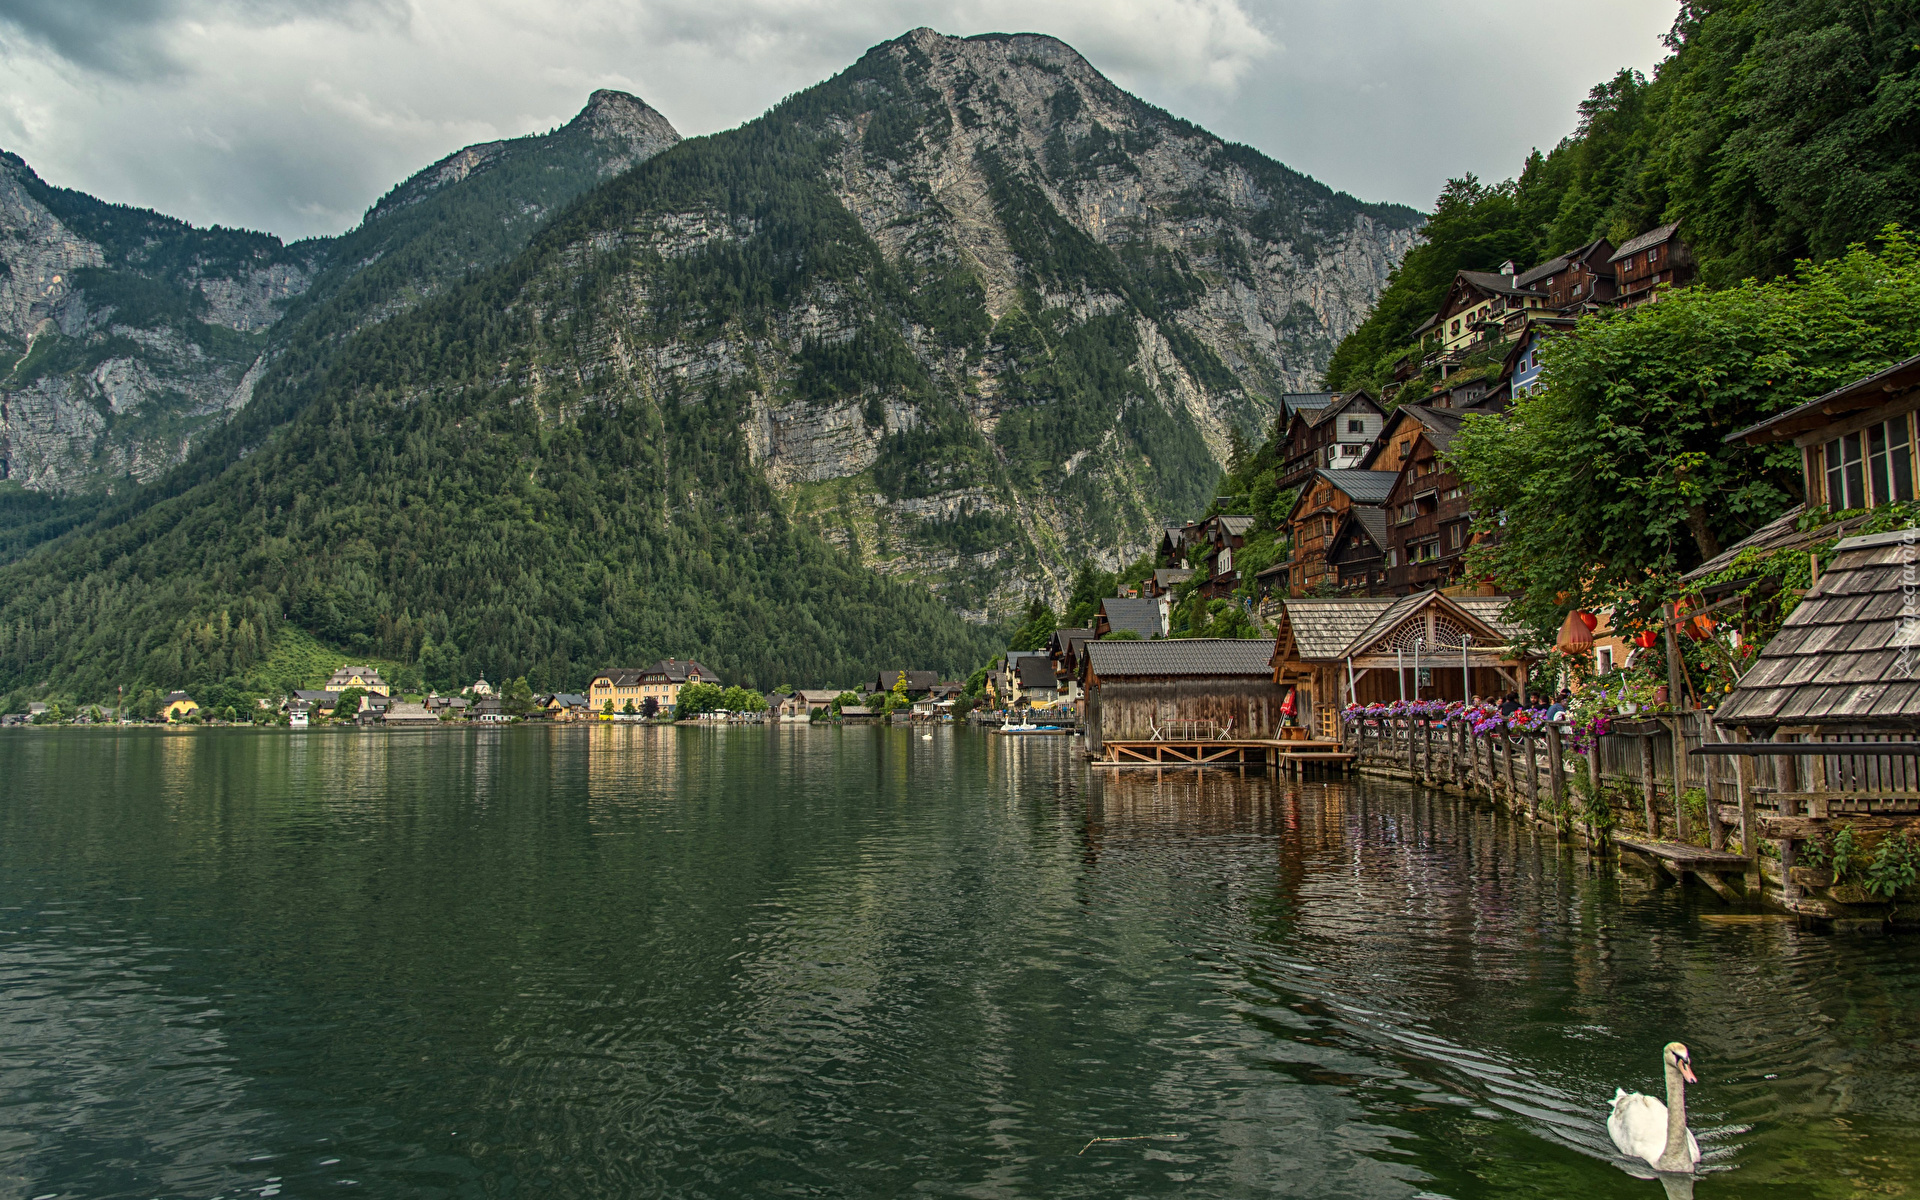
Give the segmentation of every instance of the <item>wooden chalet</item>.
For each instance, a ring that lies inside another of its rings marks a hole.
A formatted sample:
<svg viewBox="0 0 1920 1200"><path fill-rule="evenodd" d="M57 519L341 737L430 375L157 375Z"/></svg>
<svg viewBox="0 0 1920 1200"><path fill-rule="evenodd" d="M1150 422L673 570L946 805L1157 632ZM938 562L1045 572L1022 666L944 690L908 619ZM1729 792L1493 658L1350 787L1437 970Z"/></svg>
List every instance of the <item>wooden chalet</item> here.
<svg viewBox="0 0 1920 1200"><path fill-rule="evenodd" d="M1165 569L1186 568L1189 564L1189 555L1198 537L1199 522L1183 525L1163 525L1163 535L1156 551L1156 562L1158 567Z"/></svg>
<svg viewBox="0 0 1920 1200"><path fill-rule="evenodd" d="M1104 741L1169 741L1203 730L1212 737L1229 740L1273 739L1284 722L1281 710L1285 693L1273 680L1269 664L1274 646L1270 639L1172 639L1147 642L1125 641L1087 643L1081 677L1088 751L1098 754Z"/></svg>
<svg viewBox="0 0 1920 1200"><path fill-rule="evenodd" d="M1614 246L1604 237L1549 260L1519 275L1516 280L1516 286L1546 294L1545 308L1561 314L1590 310L1609 303L1615 298Z"/></svg>
<svg viewBox="0 0 1920 1200"><path fill-rule="evenodd" d="M1388 497L1396 476L1387 472L1353 469L1332 470L1320 469L1303 485L1288 518L1293 550L1287 573L1288 591L1294 596L1321 589L1333 572L1325 556L1345 514L1356 505L1380 506Z"/></svg>
<svg viewBox="0 0 1920 1200"><path fill-rule="evenodd" d="M1288 425L1281 482L1282 487L1298 486L1315 470L1322 468L1340 469L1356 466L1369 451L1385 419L1385 411L1373 397L1363 390L1357 390L1322 408L1298 412Z"/></svg>
<svg viewBox="0 0 1920 1200"><path fill-rule="evenodd" d="M1453 700L1515 692L1524 697L1530 658L1513 645L1521 633L1500 616L1507 601L1499 597L1452 597L1436 591L1398 598L1368 597L1292 598L1282 601L1274 621L1275 641L1270 664L1275 685L1296 690L1296 711L1299 721L1328 740L1339 737L1339 714L1349 702L1390 702L1401 698Z"/></svg>
<svg viewBox="0 0 1920 1200"><path fill-rule="evenodd" d="M1392 471L1392 483L1383 501L1389 540L1385 550L1383 595L1402 595L1425 590L1460 586L1464 579L1464 554L1473 539L1469 488L1443 457L1463 418L1458 412L1408 405L1397 410L1372 466L1381 473Z"/></svg>
<svg viewBox="0 0 1920 1200"><path fill-rule="evenodd" d="M1679 235L1679 222L1673 222L1644 233L1621 245L1609 259L1616 275L1617 301L1621 307L1633 307L1655 299L1655 290L1659 285L1685 286L1695 280L1696 268L1690 249Z"/></svg>
<svg viewBox="0 0 1920 1200"><path fill-rule="evenodd" d="M938 672L895 669L881 671L868 687L869 694L891 693L902 677L905 677L905 691L908 696L916 698L924 696L938 683Z"/></svg>
<svg viewBox="0 0 1920 1200"><path fill-rule="evenodd" d="M1547 293L1520 284L1512 262L1503 264L1501 272L1459 271L1437 311L1432 328L1442 354L1455 359L1477 346L1504 339L1509 321L1547 306Z"/></svg>
<svg viewBox="0 0 1920 1200"><path fill-rule="evenodd" d="M1382 595L1386 584L1386 554L1391 541L1386 509L1368 505L1355 505L1343 516L1327 549L1326 560L1333 572L1337 586L1342 594Z"/></svg>
<svg viewBox="0 0 1920 1200"><path fill-rule="evenodd" d="M1235 553L1244 547L1246 538L1256 519L1246 515L1216 515L1200 523L1197 544L1199 557L1193 566L1204 578L1198 589L1202 596L1209 598L1233 594L1239 583L1239 574L1233 562Z"/></svg>

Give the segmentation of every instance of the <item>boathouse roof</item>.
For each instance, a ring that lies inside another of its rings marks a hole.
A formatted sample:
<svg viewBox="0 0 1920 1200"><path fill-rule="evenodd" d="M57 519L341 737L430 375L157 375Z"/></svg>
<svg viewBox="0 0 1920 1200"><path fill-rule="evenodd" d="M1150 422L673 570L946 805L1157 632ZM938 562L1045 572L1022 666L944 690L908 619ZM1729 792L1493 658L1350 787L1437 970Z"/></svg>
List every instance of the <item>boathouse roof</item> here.
<svg viewBox="0 0 1920 1200"><path fill-rule="evenodd" d="M1132 631L1145 640L1162 636L1160 601L1154 598L1122 598L1110 597L1102 600L1101 609L1108 631Z"/></svg>
<svg viewBox="0 0 1920 1200"><path fill-rule="evenodd" d="M1773 728L1784 725L1920 726L1920 615L1911 611L1903 580L1920 564L1920 536L1910 529L1844 539L1837 544L1832 562L1715 714L1721 725Z"/></svg>
<svg viewBox="0 0 1920 1200"><path fill-rule="evenodd" d="M1436 607L1444 620L1449 614L1465 617L1474 628L1465 629L1478 649L1485 650L1520 637L1524 631L1504 618L1506 597L1448 596L1432 590L1395 598L1372 597L1290 598L1282 600L1285 634L1290 638L1293 656L1304 661L1332 661L1362 655L1427 606ZM1459 631L1436 626L1431 652L1438 654L1448 646L1458 647Z"/></svg>
<svg viewBox="0 0 1920 1200"><path fill-rule="evenodd" d="M1246 676L1270 677L1273 639L1198 639L1159 639L1151 641L1097 641L1087 643L1083 651L1094 675L1101 678L1193 676L1197 677Z"/></svg>
<svg viewBox="0 0 1920 1200"><path fill-rule="evenodd" d="M1024 689L1053 689L1059 685L1050 659L1042 657L1027 657L1019 660L1017 667L1020 686Z"/></svg>

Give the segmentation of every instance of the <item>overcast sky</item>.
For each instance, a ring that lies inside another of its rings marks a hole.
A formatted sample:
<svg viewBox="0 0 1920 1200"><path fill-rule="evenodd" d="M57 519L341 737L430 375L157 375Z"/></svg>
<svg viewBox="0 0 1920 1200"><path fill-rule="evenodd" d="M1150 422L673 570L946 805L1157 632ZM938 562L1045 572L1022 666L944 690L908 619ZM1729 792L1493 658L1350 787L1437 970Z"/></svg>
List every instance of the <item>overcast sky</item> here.
<svg viewBox="0 0 1920 1200"><path fill-rule="evenodd" d="M1660 59L1675 0L1057 0L0 0L0 146L22 155L47 181L190 219L266 230L290 239L345 230L396 181L462 145L550 128L571 118L596 86L640 94L688 136L732 127L853 62L867 47L922 24L952 34L1023 30L1060 36L1122 86L1175 113L1362 198L1429 207L1446 177L1470 171L1490 180L1513 175L1530 146L1549 147L1570 131L1585 91L1623 66L1647 70Z"/></svg>

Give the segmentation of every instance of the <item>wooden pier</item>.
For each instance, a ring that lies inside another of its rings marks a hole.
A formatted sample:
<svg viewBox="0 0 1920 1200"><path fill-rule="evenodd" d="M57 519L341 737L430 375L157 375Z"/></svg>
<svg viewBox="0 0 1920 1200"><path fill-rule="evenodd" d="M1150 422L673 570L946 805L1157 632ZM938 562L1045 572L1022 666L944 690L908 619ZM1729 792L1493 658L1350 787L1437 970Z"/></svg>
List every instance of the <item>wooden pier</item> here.
<svg viewBox="0 0 1920 1200"><path fill-rule="evenodd" d="M1103 756L1093 760L1096 766L1129 767L1210 766L1234 767L1275 766L1299 775L1309 766L1333 767L1344 771L1358 755L1338 743L1290 740L1199 737L1175 738L1105 741L1102 745Z"/></svg>
<svg viewBox="0 0 1920 1200"><path fill-rule="evenodd" d="M1677 882L1683 882L1688 873L1724 898L1730 900L1743 898L1744 886L1737 887L1726 877L1735 876L1744 884L1745 877L1753 867L1752 859L1746 855L1710 849L1690 844L1642 838L1616 836L1611 840L1617 848L1637 854L1652 862L1656 868Z"/></svg>

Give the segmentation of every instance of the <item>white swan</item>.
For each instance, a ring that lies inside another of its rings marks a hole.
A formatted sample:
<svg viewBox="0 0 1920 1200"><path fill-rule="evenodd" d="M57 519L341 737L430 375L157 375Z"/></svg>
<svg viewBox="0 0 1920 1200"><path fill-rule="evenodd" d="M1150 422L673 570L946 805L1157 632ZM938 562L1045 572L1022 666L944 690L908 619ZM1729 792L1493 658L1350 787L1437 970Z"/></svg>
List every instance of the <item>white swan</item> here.
<svg viewBox="0 0 1920 1200"><path fill-rule="evenodd" d="M1687 1126L1685 1084L1697 1081L1690 1067L1690 1052L1684 1044L1674 1041L1663 1048L1667 1103L1642 1094L1617 1089L1607 1129L1622 1154L1643 1159L1660 1172L1691 1173L1702 1156L1696 1139Z"/></svg>

